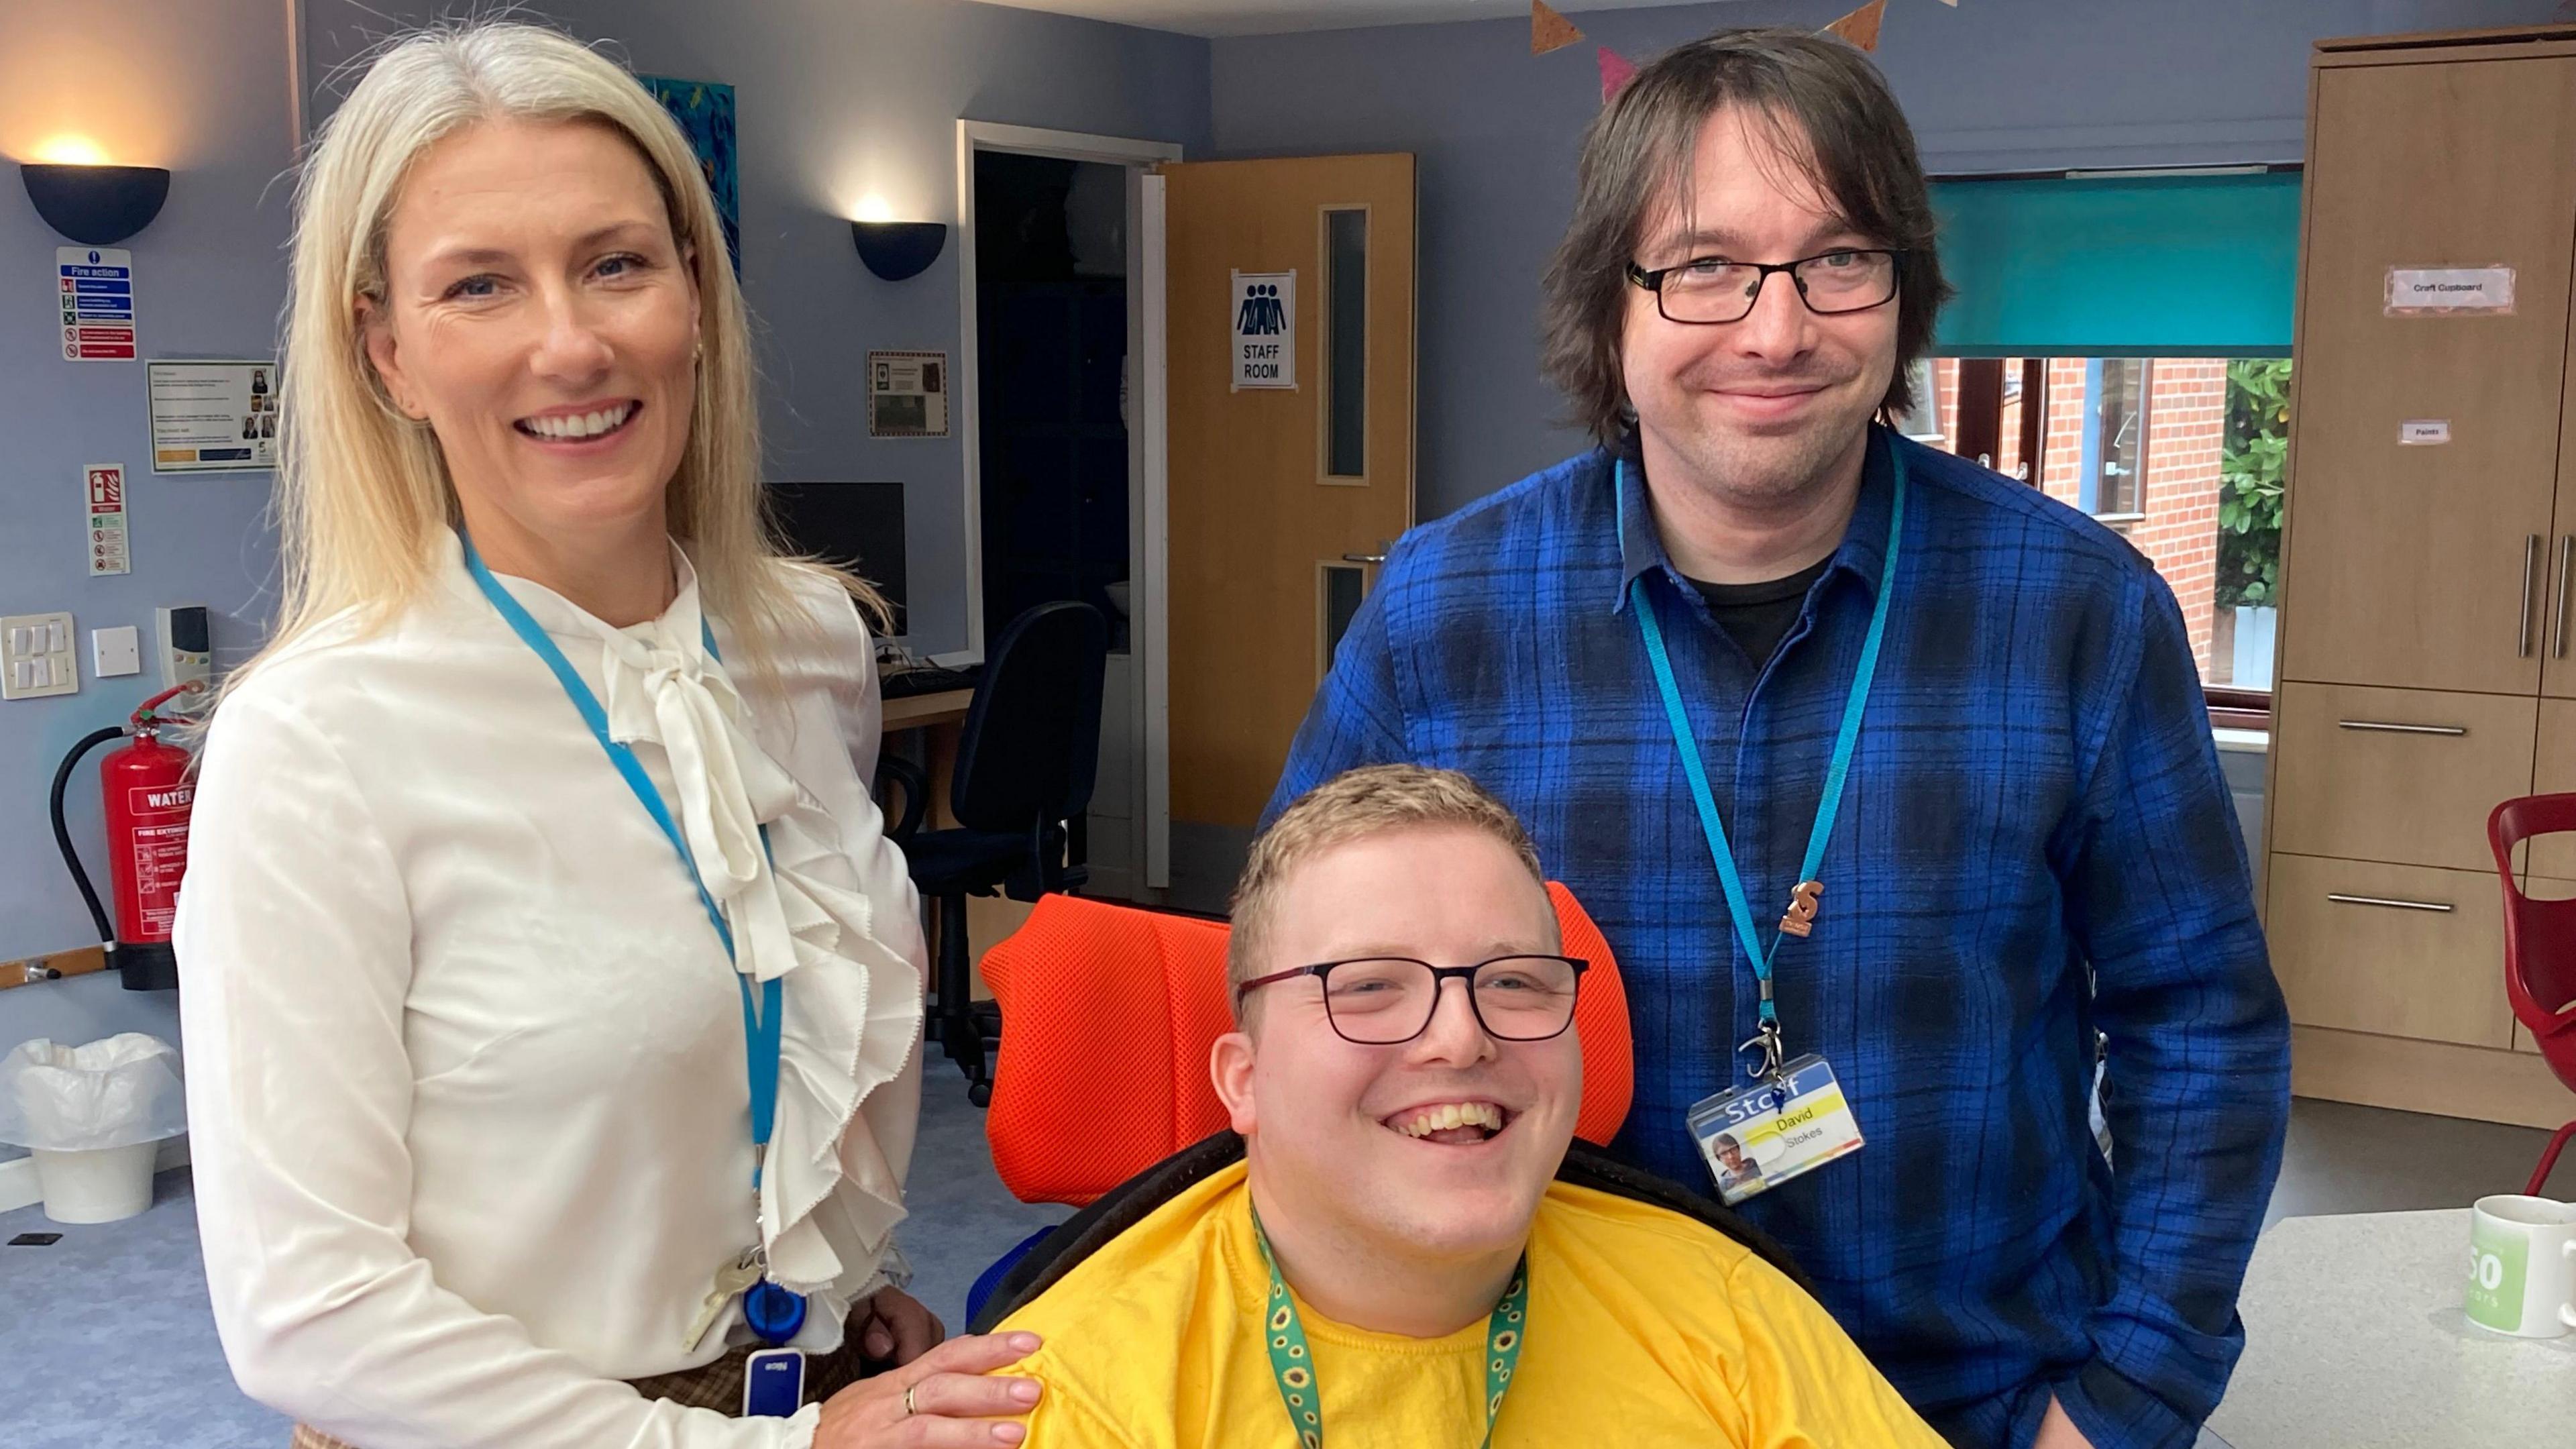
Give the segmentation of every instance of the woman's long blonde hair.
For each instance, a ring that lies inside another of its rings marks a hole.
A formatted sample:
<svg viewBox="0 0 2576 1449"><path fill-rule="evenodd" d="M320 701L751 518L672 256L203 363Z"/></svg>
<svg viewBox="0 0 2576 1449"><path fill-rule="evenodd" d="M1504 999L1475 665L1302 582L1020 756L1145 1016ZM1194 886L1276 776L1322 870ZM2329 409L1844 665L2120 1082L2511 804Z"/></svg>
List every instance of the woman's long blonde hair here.
<svg viewBox="0 0 2576 1449"><path fill-rule="evenodd" d="M387 225L409 168L426 149L464 128L490 120L594 121L616 128L651 166L679 245L691 255L700 301L701 352L686 448L665 500L670 530L692 558L707 612L728 622L756 670L767 672L778 640L802 620L764 512L749 327L713 197L690 145L668 112L625 70L560 32L522 22L448 24L407 35L385 46L315 141L298 182L283 349L277 507L283 571L281 615L267 649L235 678L325 621L353 614L362 628L380 628L421 592L433 572L433 540L459 519L455 492L434 434L397 413L365 351L358 303L385 296ZM879 616L882 605L863 582L827 569Z"/></svg>

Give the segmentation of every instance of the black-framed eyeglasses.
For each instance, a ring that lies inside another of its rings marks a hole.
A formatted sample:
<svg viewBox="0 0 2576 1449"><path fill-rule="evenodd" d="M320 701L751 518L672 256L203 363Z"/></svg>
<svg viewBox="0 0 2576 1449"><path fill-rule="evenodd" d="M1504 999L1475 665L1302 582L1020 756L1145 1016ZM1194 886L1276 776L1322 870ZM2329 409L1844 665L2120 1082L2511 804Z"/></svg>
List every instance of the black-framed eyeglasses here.
<svg viewBox="0 0 2576 1449"><path fill-rule="evenodd" d="M1309 975L1320 978L1328 1019L1338 1035L1358 1045L1393 1045L1413 1040L1427 1029L1437 1011L1443 981L1454 978L1467 982L1469 1006L1483 1031L1499 1041L1538 1041L1558 1036L1572 1023L1581 977L1590 963L1576 957L1511 954L1467 966L1441 967L1416 959L1391 957L1361 958L1302 966L1247 980L1236 989L1237 1002L1256 988Z"/></svg>
<svg viewBox="0 0 2576 1449"><path fill-rule="evenodd" d="M1631 263L1627 269L1630 282L1656 294L1659 312L1668 320L1689 325L1738 322L1751 313L1770 274L1787 273L1808 310L1819 315L1842 315L1882 306L1897 294L1905 252L1898 250L1845 248L1785 263L1764 264L1737 262L1721 258L1699 258L1671 267L1648 270Z"/></svg>

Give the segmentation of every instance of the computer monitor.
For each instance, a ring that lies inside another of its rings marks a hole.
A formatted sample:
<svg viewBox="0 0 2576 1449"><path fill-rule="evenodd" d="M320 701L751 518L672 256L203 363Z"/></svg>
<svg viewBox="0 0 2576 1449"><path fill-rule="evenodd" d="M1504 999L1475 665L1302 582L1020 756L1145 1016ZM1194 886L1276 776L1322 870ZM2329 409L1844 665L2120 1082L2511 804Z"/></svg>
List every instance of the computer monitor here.
<svg viewBox="0 0 2576 1449"><path fill-rule="evenodd" d="M781 482L769 484L774 513L792 549L848 568L875 585L892 609L894 635L907 633L904 486L901 482L825 482Z"/></svg>

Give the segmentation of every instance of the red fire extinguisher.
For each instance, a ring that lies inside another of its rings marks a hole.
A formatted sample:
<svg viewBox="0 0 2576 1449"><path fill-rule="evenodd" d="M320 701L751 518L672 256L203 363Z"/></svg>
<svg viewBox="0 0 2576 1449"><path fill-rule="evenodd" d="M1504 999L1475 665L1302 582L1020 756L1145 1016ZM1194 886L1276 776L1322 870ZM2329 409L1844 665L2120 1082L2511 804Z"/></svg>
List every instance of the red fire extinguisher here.
<svg viewBox="0 0 2576 1449"><path fill-rule="evenodd" d="M50 796L52 826L60 850L99 931L110 965L119 970L126 990L167 990L179 985L171 934L184 867L194 784L189 778L190 753L158 738L165 718L154 711L174 696L201 688L193 682L161 692L136 708L126 726L99 729L78 742L59 765ZM116 913L111 923L74 848L63 812L65 789L78 761L97 745L131 735L131 741L102 760L103 808Z"/></svg>

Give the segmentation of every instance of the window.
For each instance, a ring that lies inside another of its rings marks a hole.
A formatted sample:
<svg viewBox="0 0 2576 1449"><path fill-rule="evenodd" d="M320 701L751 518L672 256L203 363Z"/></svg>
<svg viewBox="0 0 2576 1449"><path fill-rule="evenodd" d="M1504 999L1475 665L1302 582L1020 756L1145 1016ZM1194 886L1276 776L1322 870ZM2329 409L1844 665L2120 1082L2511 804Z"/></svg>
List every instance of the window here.
<svg viewBox="0 0 2576 1449"><path fill-rule="evenodd" d="M1914 407L1896 420L1897 431L1910 438L1938 446L1946 446L1942 407L1941 378L1932 359L1917 359L1908 370L1914 396Z"/></svg>
<svg viewBox="0 0 2576 1449"><path fill-rule="evenodd" d="M2084 445L2085 467L2084 506L2097 517L2112 520L2132 520L2144 517L2153 362L2139 359L2097 359L2086 362L2087 418Z"/></svg>
<svg viewBox="0 0 2576 1449"><path fill-rule="evenodd" d="M1326 329L1326 475L1336 479L1364 479L1366 472L1367 253L1369 212L1355 208L1325 211Z"/></svg>
<svg viewBox="0 0 2576 1449"><path fill-rule="evenodd" d="M2005 396L1993 432L2002 441L1996 465L2057 499L2111 521L2158 569L2176 595L2213 709L2265 709L2273 680L2273 641L2291 362L2283 357L2009 358L2004 361ZM1945 380L1960 364L1945 358L1936 365ZM1970 430L1963 418L1954 420L1954 434Z"/></svg>

